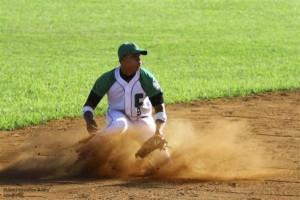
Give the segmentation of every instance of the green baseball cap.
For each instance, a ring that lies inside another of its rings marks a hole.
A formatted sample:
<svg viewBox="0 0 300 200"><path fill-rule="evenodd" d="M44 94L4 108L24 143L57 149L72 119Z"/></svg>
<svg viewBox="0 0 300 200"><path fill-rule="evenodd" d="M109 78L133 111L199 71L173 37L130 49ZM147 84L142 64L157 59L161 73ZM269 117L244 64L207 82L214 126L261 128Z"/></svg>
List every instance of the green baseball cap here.
<svg viewBox="0 0 300 200"><path fill-rule="evenodd" d="M126 55L129 54L138 54L147 55L147 51L145 49L141 49L134 43L128 42L124 42L126 43L121 44L118 50L118 55L119 59L120 59Z"/></svg>

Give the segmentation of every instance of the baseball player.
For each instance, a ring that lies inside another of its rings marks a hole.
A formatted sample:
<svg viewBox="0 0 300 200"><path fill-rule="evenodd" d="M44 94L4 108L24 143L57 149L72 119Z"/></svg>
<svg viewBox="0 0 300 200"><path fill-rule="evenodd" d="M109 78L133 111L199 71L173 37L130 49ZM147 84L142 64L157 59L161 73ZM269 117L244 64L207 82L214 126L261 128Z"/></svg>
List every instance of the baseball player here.
<svg viewBox="0 0 300 200"><path fill-rule="evenodd" d="M95 134L91 141L96 143L102 136L108 135L123 134L132 131L138 131L140 137L144 142L151 137L156 136L159 138L163 138L163 131L167 118L164 103L163 92L159 84L153 74L143 67L140 57L142 55L147 55L147 51L138 47L136 44L129 42L124 42L118 49L119 66L101 75L96 81L83 107L83 116L86 122L86 126L89 133ZM98 131L96 123L94 119L94 110L105 95L107 95L108 101L108 108L106 114L106 126L103 130ZM154 108L155 114L153 120L152 113L152 108Z"/></svg>

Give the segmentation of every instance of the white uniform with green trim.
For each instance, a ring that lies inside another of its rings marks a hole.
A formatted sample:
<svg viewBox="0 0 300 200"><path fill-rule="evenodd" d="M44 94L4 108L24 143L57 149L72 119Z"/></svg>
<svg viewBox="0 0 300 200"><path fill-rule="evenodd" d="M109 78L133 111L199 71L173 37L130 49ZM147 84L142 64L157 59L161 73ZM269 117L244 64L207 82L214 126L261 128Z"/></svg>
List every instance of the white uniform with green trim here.
<svg viewBox="0 0 300 200"><path fill-rule="evenodd" d="M152 115L152 106L149 98L159 94L162 90L153 74L141 66L133 78L128 83L120 77L120 67L117 67L98 78L92 89L96 94L102 97L107 93L108 103L109 106L106 114L107 126L104 132L109 134L116 133L125 133L128 129L136 127L136 130L143 130L149 138L155 131L155 124Z"/></svg>

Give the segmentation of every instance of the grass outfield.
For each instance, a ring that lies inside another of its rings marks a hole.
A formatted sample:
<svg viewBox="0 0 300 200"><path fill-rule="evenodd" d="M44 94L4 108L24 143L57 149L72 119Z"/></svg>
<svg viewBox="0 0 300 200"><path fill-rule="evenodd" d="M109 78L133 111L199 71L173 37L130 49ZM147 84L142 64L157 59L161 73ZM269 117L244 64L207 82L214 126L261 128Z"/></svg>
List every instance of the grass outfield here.
<svg viewBox="0 0 300 200"><path fill-rule="evenodd" d="M166 103L170 103L213 98L234 96L267 91L300 89L300 0L211 0L180 1L170 0L166 1L156 0L142 1L132 0L124 1L40 0L0 0L0 42L1 46L0 73L0 130L8 130L44 122L51 119L81 116L81 109L95 80L104 72L118 66L117 49L123 41L135 41L140 47L148 49L149 55L142 57L144 66L154 73L164 90ZM105 100L96 110L98 115L102 114L106 106Z"/></svg>

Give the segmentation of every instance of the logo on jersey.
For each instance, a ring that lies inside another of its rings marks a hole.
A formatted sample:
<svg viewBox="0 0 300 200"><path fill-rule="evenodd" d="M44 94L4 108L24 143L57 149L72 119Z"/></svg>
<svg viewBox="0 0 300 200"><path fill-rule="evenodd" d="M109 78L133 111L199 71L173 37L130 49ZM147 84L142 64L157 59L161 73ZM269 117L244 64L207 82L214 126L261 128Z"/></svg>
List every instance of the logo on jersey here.
<svg viewBox="0 0 300 200"><path fill-rule="evenodd" d="M160 87L160 86L156 80L154 80L153 82L153 86L157 91Z"/></svg>
<svg viewBox="0 0 300 200"><path fill-rule="evenodd" d="M143 94L142 93L138 93L136 94L135 95L135 106L137 109L137 114L138 116L141 115L141 111L140 106L144 105L143 104L142 99L143 101Z"/></svg>

